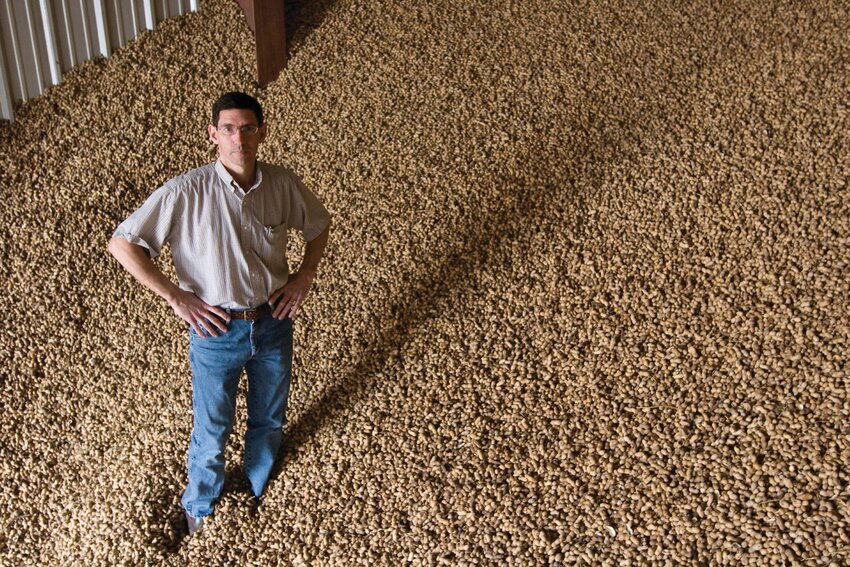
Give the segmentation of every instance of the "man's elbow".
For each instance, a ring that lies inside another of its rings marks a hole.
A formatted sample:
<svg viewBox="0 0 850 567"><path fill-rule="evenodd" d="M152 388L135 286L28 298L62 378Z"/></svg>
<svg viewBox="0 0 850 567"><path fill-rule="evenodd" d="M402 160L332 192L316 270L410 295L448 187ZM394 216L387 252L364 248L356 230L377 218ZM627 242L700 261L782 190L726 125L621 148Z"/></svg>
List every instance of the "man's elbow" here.
<svg viewBox="0 0 850 567"><path fill-rule="evenodd" d="M147 250L130 242L124 238L119 236L113 236L109 241L107 245L107 249L117 260L123 264L123 260L134 254L136 248L146 251Z"/></svg>
<svg viewBox="0 0 850 567"><path fill-rule="evenodd" d="M330 232L331 224L330 226L330 222L323 230L310 240L307 240L306 243L309 244L315 242L319 242L327 240Z"/></svg>
<svg viewBox="0 0 850 567"><path fill-rule="evenodd" d="M320 234L321 236L325 236L329 235L331 229L332 221L333 220L329 220L327 225Z"/></svg>
<svg viewBox="0 0 850 567"><path fill-rule="evenodd" d="M114 236L109 239L107 246L107 249L113 256L117 258L119 253L119 250L121 246L121 241L127 242L126 240L119 237Z"/></svg>

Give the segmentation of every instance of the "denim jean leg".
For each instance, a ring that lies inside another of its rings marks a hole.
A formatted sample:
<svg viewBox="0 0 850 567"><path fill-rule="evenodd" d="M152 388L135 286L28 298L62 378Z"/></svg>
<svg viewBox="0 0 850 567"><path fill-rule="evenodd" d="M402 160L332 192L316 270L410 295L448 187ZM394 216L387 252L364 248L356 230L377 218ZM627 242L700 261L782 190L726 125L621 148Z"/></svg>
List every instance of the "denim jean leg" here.
<svg viewBox="0 0 850 567"><path fill-rule="evenodd" d="M182 498L183 507L193 518L210 515L223 487L225 463L224 450L233 425L238 384L242 368L250 355L249 326L245 321L232 321L227 332L223 333L218 337L201 337L190 330L190 341L189 354L193 377L193 429L188 458L188 484Z"/></svg>
<svg viewBox="0 0 850 567"><path fill-rule="evenodd" d="M286 421L285 414L290 385L292 360L292 323L290 319L279 321L273 318L267 318L255 323L255 355L246 365L248 380L248 419L245 440L245 454L244 467L254 496L262 495L272 470L282 438L282 428Z"/></svg>

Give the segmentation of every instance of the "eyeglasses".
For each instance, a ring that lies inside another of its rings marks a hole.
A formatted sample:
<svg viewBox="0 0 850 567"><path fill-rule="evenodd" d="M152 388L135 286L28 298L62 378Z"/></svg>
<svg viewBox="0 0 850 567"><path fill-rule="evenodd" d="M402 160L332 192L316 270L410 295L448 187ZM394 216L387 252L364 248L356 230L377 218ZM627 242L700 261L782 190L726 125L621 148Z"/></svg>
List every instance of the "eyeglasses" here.
<svg viewBox="0 0 850 567"><path fill-rule="evenodd" d="M245 135L253 135L257 133L259 128L256 124L247 124L240 127L235 126L230 124L226 124L215 128L219 131L226 135L232 135L239 131Z"/></svg>

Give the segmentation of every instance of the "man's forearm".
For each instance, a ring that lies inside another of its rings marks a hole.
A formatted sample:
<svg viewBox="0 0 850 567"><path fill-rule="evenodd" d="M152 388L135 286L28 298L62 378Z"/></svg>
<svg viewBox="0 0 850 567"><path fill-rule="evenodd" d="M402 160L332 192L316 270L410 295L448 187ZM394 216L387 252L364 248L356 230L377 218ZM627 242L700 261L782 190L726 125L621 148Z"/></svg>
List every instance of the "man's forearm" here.
<svg viewBox="0 0 850 567"><path fill-rule="evenodd" d="M227 332L227 324L230 320L228 314L219 307L208 305L193 293L183 290L164 275L158 267L150 258L145 248L131 243L121 237L114 237L109 241L108 249L128 272L146 287L167 301L171 308L199 334L208 334L216 338L221 333Z"/></svg>
<svg viewBox="0 0 850 567"><path fill-rule="evenodd" d="M130 274L146 287L170 303L174 297L179 291L179 287L166 277L155 263L150 258L145 248L129 242L125 239L120 237L112 237L108 245L108 250Z"/></svg>
<svg viewBox="0 0 850 567"><path fill-rule="evenodd" d="M330 224L326 229L321 232L316 238L306 243L304 257L299 272L305 272L313 276L315 276L325 248L329 238Z"/></svg>

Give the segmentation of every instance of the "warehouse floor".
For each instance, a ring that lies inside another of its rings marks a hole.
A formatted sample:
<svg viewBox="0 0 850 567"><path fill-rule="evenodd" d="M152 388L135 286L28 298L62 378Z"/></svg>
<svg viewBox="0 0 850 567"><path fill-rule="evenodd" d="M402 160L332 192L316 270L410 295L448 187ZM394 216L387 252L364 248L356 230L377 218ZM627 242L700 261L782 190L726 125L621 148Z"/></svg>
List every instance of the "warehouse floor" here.
<svg viewBox="0 0 850 567"><path fill-rule="evenodd" d="M164 180L215 156L205 134L210 104L225 89L255 91L252 37L232 0L208 0L200 11L165 23L105 60L86 63L41 97L20 107L16 123L0 126L2 369L0 376L0 564L349 565L531 565L568 563L843 564L850 561L850 395L850 94L850 13L846 2L489 1L339 0L301 6L288 69L259 95L271 129L261 157L293 167L335 215L332 240L311 299L296 323L296 373L281 464L256 515L245 505L240 463L245 403L230 446L227 489L205 532L186 539L179 508L192 417L186 333L168 306L132 280L104 250L113 228Z"/></svg>

